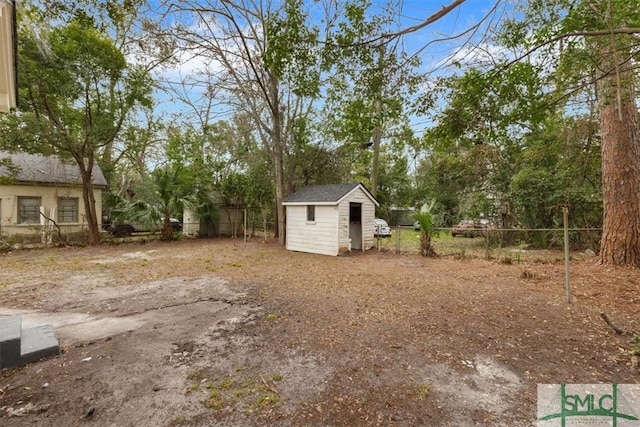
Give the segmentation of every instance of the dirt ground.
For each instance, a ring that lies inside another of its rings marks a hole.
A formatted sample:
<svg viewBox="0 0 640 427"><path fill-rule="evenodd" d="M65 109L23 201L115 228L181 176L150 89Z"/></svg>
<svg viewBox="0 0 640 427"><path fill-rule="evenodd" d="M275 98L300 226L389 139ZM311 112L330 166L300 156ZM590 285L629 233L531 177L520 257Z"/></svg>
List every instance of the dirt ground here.
<svg viewBox="0 0 640 427"><path fill-rule="evenodd" d="M62 354L27 366L0 372L0 425L17 426L265 426L353 426L357 425L426 426L526 426L535 424L537 383L639 383L640 374L630 363L633 333L639 331L640 272L626 269L607 269L594 265L593 258L571 263L573 303L565 304L563 263L505 263L475 259L427 258L374 251L335 257L288 252L273 242L218 240L160 243L108 245L96 248L59 248L16 251L0 255L0 315L22 314L24 326L52 323L63 348ZM626 334L618 335L599 317L602 310Z"/></svg>

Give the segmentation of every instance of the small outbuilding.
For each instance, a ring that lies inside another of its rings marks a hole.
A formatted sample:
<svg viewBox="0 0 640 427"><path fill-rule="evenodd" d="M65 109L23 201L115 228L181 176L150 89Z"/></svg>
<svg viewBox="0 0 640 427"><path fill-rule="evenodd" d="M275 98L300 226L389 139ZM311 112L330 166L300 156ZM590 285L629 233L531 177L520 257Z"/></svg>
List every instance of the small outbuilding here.
<svg viewBox="0 0 640 427"><path fill-rule="evenodd" d="M288 197L282 202L286 209L286 246L288 250L336 256L340 253L353 250L364 250L374 246L375 208L380 205L366 187L360 183L339 184L306 186Z"/></svg>

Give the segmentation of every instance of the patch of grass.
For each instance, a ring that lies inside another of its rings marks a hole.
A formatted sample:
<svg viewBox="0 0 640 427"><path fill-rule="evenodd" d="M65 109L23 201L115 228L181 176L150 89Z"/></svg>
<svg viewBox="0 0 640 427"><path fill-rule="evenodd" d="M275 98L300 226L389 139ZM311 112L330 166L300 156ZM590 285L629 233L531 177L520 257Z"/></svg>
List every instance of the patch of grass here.
<svg viewBox="0 0 640 427"><path fill-rule="evenodd" d="M427 398L430 395L431 391L431 384L427 383L423 384L419 384L416 389L415 391L415 395L417 400L423 400Z"/></svg>
<svg viewBox="0 0 640 427"><path fill-rule="evenodd" d="M216 409L216 410L224 408L227 404L227 403L222 395L219 390L211 390L207 398L204 402L205 407L212 409Z"/></svg>
<svg viewBox="0 0 640 427"><path fill-rule="evenodd" d="M232 387L234 383L234 380L230 377L222 381L222 382L219 386L220 389L228 389Z"/></svg>
<svg viewBox="0 0 640 427"><path fill-rule="evenodd" d="M169 426L177 426L184 425L187 423L187 419L186 418L182 416L179 416L170 421Z"/></svg>
<svg viewBox="0 0 640 427"><path fill-rule="evenodd" d="M454 259L464 260L467 259L466 250L466 248L462 247L458 253L454 254Z"/></svg>
<svg viewBox="0 0 640 427"><path fill-rule="evenodd" d="M191 383L191 384L184 393L185 394L189 394L194 393L198 391L200 391L200 383Z"/></svg>
<svg viewBox="0 0 640 427"><path fill-rule="evenodd" d="M381 249L391 251L395 251L399 238L400 249L404 252L419 252L420 236L420 232L415 230L406 228L400 228L399 230L395 227L391 227L392 234L390 237L380 238L378 240Z"/></svg>
<svg viewBox="0 0 640 427"><path fill-rule="evenodd" d="M268 320L274 320L278 319L279 316L275 313L268 313L265 315L265 319Z"/></svg>
<svg viewBox="0 0 640 427"><path fill-rule="evenodd" d="M270 388L264 384L263 374L243 379L228 375L221 381L210 381L202 380L199 384L194 384L189 392L196 392L194 386L198 385L198 391L200 384L204 388L208 390L206 398L201 401L206 408L214 410L220 410L227 407L232 404L247 413L253 413L269 409L277 408L281 406L282 402L278 394L277 390ZM275 373L269 377L272 382L281 381L284 376L280 373ZM189 376L196 379L204 376L200 370L190 372ZM245 369L235 369L236 373L243 371Z"/></svg>
<svg viewBox="0 0 640 427"><path fill-rule="evenodd" d="M636 356L640 356L640 335L634 335L632 342L633 343L630 350L631 354Z"/></svg>
<svg viewBox="0 0 640 427"><path fill-rule="evenodd" d="M242 264L238 263L232 263L231 265L232 267L241 268L242 266Z"/></svg>
<svg viewBox="0 0 640 427"><path fill-rule="evenodd" d="M256 402L259 409L263 410L269 407L277 407L281 406L281 402L276 394L268 392L269 393L261 393L258 398Z"/></svg>
<svg viewBox="0 0 640 427"><path fill-rule="evenodd" d="M522 256L520 252L516 252L515 255L515 261L518 263L522 263Z"/></svg>
<svg viewBox="0 0 640 427"><path fill-rule="evenodd" d="M200 381L206 378L205 372L201 369L196 369L196 370L188 372L187 377L187 379L195 381Z"/></svg>

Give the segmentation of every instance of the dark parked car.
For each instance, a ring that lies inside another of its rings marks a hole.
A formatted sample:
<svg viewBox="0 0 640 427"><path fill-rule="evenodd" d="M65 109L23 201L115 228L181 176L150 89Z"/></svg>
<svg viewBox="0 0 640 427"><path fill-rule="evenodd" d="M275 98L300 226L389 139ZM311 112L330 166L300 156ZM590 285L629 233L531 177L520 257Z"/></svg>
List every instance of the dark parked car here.
<svg viewBox="0 0 640 427"><path fill-rule="evenodd" d="M467 220L462 220L461 222L452 228L451 233L454 238L459 236L466 237L476 237L486 235L488 231L495 228L495 226L489 222L485 220L481 221Z"/></svg>
<svg viewBox="0 0 640 427"><path fill-rule="evenodd" d="M130 236L134 233L145 232L156 232L162 230L162 222L159 223L157 227L153 228L132 222L128 221L124 221L126 222L115 224L111 224L108 229L111 234L118 237ZM174 218L170 218L171 226L174 232L178 232L182 230L182 224L178 219Z"/></svg>

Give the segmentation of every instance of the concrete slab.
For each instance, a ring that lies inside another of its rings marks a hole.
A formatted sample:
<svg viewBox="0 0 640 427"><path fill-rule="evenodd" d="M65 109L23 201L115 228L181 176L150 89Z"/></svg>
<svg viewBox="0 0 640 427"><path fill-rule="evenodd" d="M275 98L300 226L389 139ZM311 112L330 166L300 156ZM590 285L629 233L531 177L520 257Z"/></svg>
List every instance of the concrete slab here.
<svg viewBox="0 0 640 427"><path fill-rule="evenodd" d="M25 329L44 324L52 325L59 341L66 347L112 336L150 326L171 326L179 322L185 322L204 313L214 317L228 308L231 304L221 301L201 301L158 309L153 309L140 313L123 317L113 316L95 315L73 312L46 312L39 310L0 308L0 315L7 314L22 316L22 324Z"/></svg>
<svg viewBox="0 0 640 427"><path fill-rule="evenodd" d="M59 343L56 337L52 325L44 325L22 330L21 345L21 360L22 364L30 363L46 357L59 354L60 350Z"/></svg>
<svg viewBox="0 0 640 427"><path fill-rule="evenodd" d="M0 369L21 365L20 360L21 318L20 316L0 317Z"/></svg>
<svg viewBox="0 0 640 427"><path fill-rule="evenodd" d="M22 321L21 316L17 315L11 315L13 316L0 317L0 342L5 341L21 338L20 337Z"/></svg>

